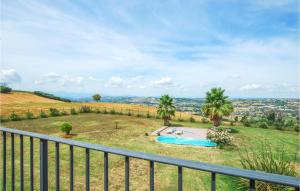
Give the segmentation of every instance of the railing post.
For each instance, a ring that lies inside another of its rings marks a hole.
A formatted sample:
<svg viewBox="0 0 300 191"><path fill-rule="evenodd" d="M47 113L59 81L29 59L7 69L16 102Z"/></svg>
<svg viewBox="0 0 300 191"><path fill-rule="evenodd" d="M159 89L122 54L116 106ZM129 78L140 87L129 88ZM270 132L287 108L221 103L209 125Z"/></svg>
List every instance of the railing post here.
<svg viewBox="0 0 300 191"><path fill-rule="evenodd" d="M150 191L154 191L154 162L152 161L150 161Z"/></svg>
<svg viewBox="0 0 300 191"><path fill-rule="evenodd" d="M90 150L88 149L86 149L86 191L90 191Z"/></svg>
<svg viewBox="0 0 300 191"><path fill-rule="evenodd" d="M182 168L180 165L178 168L178 191L182 191Z"/></svg>
<svg viewBox="0 0 300 191"><path fill-rule="evenodd" d="M129 179L129 174L130 176L129 172L130 166L129 162L129 158L127 155L125 158L125 191L129 191L129 184L130 186L129 182L130 184Z"/></svg>
<svg viewBox="0 0 300 191"><path fill-rule="evenodd" d="M108 153L106 152L104 152L104 191L108 191Z"/></svg>
<svg viewBox="0 0 300 191"><path fill-rule="evenodd" d="M2 190L5 191L6 191L6 132L2 132L2 141L3 139L2 145L3 143L2 147L3 145L2 150L3 148L2 152L3 150L3 169L2 182L3 180L2 186Z"/></svg>
<svg viewBox="0 0 300 191"><path fill-rule="evenodd" d="M216 189L216 174L215 173L211 173L211 191L215 191Z"/></svg>
<svg viewBox="0 0 300 191"><path fill-rule="evenodd" d="M14 135L15 134L11 133L11 191L14 191L15 189L15 171L14 167L15 168L14 149Z"/></svg>
<svg viewBox="0 0 300 191"><path fill-rule="evenodd" d="M47 140L40 139L40 191L48 191L48 145Z"/></svg>
<svg viewBox="0 0 300 191"><path fill-rule="evenodd" d="M20 190L23 191L24 189L24 152L23 139L23 135L20 135Z"/></svg>
<svg viewBox="0 0 300 191"><path fill-rule="evenodd" d="M59 191L60 189L60 169L59 171L60 167L60 163L59 158L60 156L59 152L60 154L59 149L59 144L57 141L55 144L55 156L56 166L55 170L56 176L56 191Z"/></svg>
<svg viewBox="0 0 300 191"><path fill-rule="evenodd" d="M70 191L73 191L74 189L74 173L73 160L74 156L73 145L70 145Z"/></svg>
<svg viewBox="0 0 300 191"><path fill-rule="evenodd" d="M251 179L250 180L249 187L249 191L255 191L255 180Z"/></svg>
<svg viewBox="0 0 300 191"><path fill-rule="evenodd" d="M34 152L33 137L30 137L30 191L34 191L34 167L33 156Z"/></svg>

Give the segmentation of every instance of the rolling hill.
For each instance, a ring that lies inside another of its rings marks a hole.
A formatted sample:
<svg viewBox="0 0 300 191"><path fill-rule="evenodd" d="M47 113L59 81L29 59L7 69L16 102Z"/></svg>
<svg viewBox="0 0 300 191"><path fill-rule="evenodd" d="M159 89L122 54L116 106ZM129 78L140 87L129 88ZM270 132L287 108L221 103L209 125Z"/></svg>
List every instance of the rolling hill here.
<svg viewBox="0 0 300 191"><path fill-rule="evenodd" d="M17 104L34 103L62 103L62 101L60 101L43 97L36 95L30 92L20 92L14 91L10 93L1 93L0 96L0 103L3 104Z"/></svg>

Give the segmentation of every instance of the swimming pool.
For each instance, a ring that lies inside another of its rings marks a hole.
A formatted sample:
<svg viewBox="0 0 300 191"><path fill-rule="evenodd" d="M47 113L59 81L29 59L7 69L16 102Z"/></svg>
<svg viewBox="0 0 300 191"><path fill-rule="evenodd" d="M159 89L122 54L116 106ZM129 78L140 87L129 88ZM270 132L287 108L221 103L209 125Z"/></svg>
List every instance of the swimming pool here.
<svg viewBox="0 0 300 191"><path fill-rule="evenodd" d="M206 139L200 139L186 138L178 137L162 136L158 136L156 140L163 143L171 144L188 145L197 146L214 147L218 145L214 142Z"/></svg>

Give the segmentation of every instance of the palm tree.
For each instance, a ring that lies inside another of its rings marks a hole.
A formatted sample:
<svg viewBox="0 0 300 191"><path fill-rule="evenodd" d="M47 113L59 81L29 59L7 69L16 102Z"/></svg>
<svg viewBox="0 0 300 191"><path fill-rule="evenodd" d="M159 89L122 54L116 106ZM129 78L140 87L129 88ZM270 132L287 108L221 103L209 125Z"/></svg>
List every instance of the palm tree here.
<svg viewBox="0 0 300 191"><path fill-rule="evenodd" d="M175 114L175 108L173 104L173 99L168 95L164 95L160 98L160 102L157 110L157 114L162 117L163 121L164 119L164 124L165 126L169 126L170 124L169 122L171 118L171 116L174 116Z"/></svg>
<svg viewBox="0 0 300 191"><path fill-rule="evenodd" d="M228 116L232 113L234 109L231 101L228 100L228 96L224 95L225 90L224 90L220 88L213 88L208 92L206 94L205 102L202 107L202 111L206 117L207 117L212 121L214 126L216 127L220 126L222 119L223 116Z"/></svg>

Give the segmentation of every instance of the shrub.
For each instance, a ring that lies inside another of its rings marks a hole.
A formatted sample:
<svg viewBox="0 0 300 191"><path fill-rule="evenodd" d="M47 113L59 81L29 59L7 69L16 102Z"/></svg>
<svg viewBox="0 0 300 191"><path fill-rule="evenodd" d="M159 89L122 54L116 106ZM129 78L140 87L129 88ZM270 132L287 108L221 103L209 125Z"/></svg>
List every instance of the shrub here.
<svg viewBox="0 0 300 191"><path fill-rule="evenodd" d="M195 121L195 119L191 116L189 119L190 122L194 123Z"/></svg>
<svg viewBox="0 0 300 191"><path fill-rule="evenodd" d="M231 120L230 123L231 127L232 125L233 127L235 122Z"/></svg>
<svg viewBox="0 0 300 191"><path fill-rule="evenodd" d="M298 132L300 131L300 124L296 124L294 125L294 129L297 133Z"/></svg>
<svg viewBox="0 0 300 191"><path fill-rule="evenodd" d="M39 91L34 91L33 93L39 96L48 98L61 101L66 102L71 102L71 100L55 96L52 94L47 93Z"/></svg>
<svg viewBox="0 0 300 191"><path fill-rule="evenodd" d="M144 117L139 113L135 116L140 117Z"/></svg>
<svg viewBox="0 0 300 191"><path fill-rule="evenodd" d="M132 115L130 111L126 114L129 116L131 116Z"/></svg>
<svg viewBox="0 0 300 191"><path fill-rule="evenodd" d="M25 114L27 119L34 119L34 116L32 112L28 111L27 110L26 114Z"/></svg>
<svg viewBox="0 0 300 191"><path fill-rule="evenodd" d="M229 133L238 133L240 131L234 128L226 128Z"/></svg>
<svg viewBox="0 0 300 191"><path fill-rule="evenodd" d="M62 111L61 111L60 115L64 116L69 114L64 110Z"/></svg>
<svg viewBox="0 0 300 191"><path fill-rule="evenodd" d="M13 121L20 121L21 119L19 115L18 115L14 112L13 111L9 117L10 120Z"/></svg>
<svg viewBox="0 0 300 191"><path fill-rule="evenodd" d="M92 111L91 107L89 106L81 106L79 110L80 113L91 113Z"/></svg>
<svg viewBox="0 0 300 191"><path fill-rule="evenodd" d="M7 120L4 116L0 116L0 122L6 122Z"/></svg>
<svg viewBox="0 0 300 191"><path fill-rule="evenodd" d="M78 114L75 108L71 108L70 113L72 115L77 115Z"/></svg>
<svg viewBox="0 0 300 191"><path fill-rule="evenodd" d="M60 113L58 109L54 108L49 108L50 116L54 117L55 116L60 116Z"/></svg>
<svg viewBox="0 0 300 191"><path fill-rule="evenodd" d="M103 113L106 114L108 114L107 110L105 109Z"/></svg>
<svg viewBox="0 0 300 191"><path fill-rule="evenodd" d="M285 175L290 176L296 176L295 168L293 164L296 160L290 158L284 147L273 149L270 143L266 142L262 142L258 148L254 148L245 147L240 153L240 162L243 168L251 170L262 171L270 173ZM276 184L268 183L264 182L256 181L256 190L261 191L286 191L290 189L285 186ZM249 181L241 180L242 187L247 187Z"/></svg>
<svg viewBox="0 0 300 191"><path fill-rule="evenodd" d="M151 118L151 116L149 112L148 112L146 116L146 118Z"/></svg>
<svg viewBox="0 0 300 191"><path fill-rule="evenodd" d="M41 110L40 113L40 117L43 118L47 118L48 117L46 113L45 112Z"/></svg>
<svg viewBox="0 0 300 191"><path fill-rule="evenodd" d="M149 133L147 132L145 132L145 136L149 136Z"/></svg>
<svg viewBox="0 0 300 191"><path fill-rule="evenodd" d="M273 123L273 124L277 130L284 130L285 126L284 127L284 122L282 121L277 121Z"/></svg>
<svg viewBox="0 0 300 191"><path fill-rule="evenodd" d="M113 108L111 111L110 109L110 114L114 115L115 113L116 115L116 112Z"/></svg>
<svg viewBox="0 0 300 191"><path fill-rule="evenodd" d="M65 122L61 124L61 131L67 134L68 135L69 135L72 129L72 125L69 123Z"/></svg>
<svg viewBox="0 0 300 191"><path fill-rule="evenodd" d="M205 123L209 123L209 120L207 118L203 117L201 118L201 122L207 124Z"/></svg>
<svg viewBox="0 0 300 191"><path fill-rule="evenodd" d="M179 117L181 118L176 119L181 122L184 121L183 118Z"/></svg>
<svg viewBox="0 0 300 191"><path fill-rule="evenodd" d="M212 127L212 128L208 130L207 135L207 139L209 139L218 144L218 146L222 147L227 145L231 145L232 141L232 139L230 135L229 134L228 130L221 127Z"/></svg>
<svg viewBox="0 0 300 191"><path fill-rule="evenodd" d="M265 122L260 122L259 124L258 122L258 127L261 128L267 129L268 128L268 124Z"/></svg>
<svg viewBox="0 0 300 191"><path fill-rule="evenodd" d="M0 92L3 93L10 93L12 90L12 88L8 87L8 86L4 84L0 86Z"/></svg>
<svg viewBox="0 0 300 191"><path fill-rule="evenodd" d="M102 112L98 109L96 109L95 112L96 113L98 114Z"/></svg>
<svg viewBox="0 0 300 191"><path fill-rule="evenodd" d="M251 127L252 124L251 123L249 119L247 119L242 122L245 127Z"/></svg>

